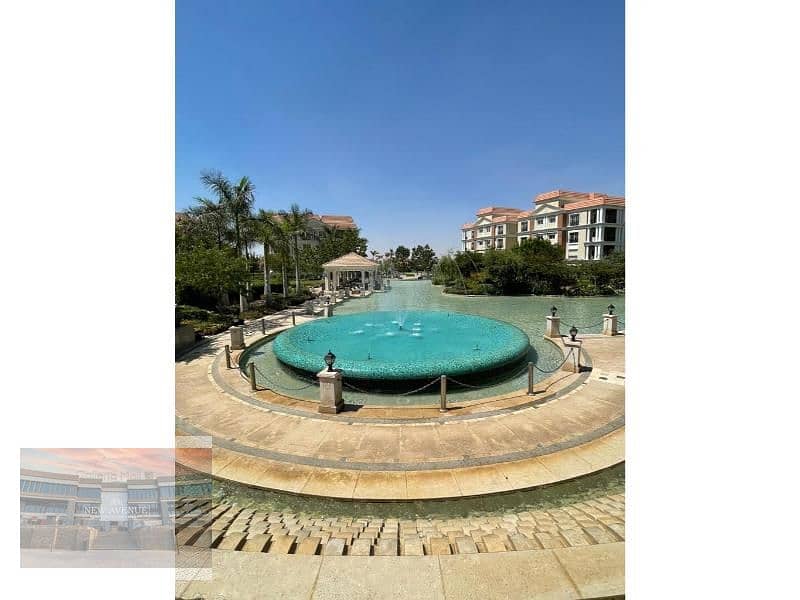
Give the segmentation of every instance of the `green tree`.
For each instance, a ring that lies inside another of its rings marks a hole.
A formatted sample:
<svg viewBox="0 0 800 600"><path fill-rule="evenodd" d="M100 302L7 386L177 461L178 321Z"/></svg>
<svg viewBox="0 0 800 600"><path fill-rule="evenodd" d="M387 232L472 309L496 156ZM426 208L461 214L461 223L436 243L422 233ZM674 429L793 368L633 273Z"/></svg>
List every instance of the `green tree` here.
<svg viewBox="0 0 800 600"><path fill-rule="evenodd" d="M431 272L436 261L436 257L435 253L427 243L426 246L418 245L413 249L409 263L412 268L416 271L425 272Z"/></svg>
<svg viewBox="0 0 800 600"><path fill-rule="evenodd" d="M272 249L278 245L278 239L281 235L280 230L280 226L275 218L275 212L270 210L259 209L256 220L259 227L260 240L263 248L263 266L264 288L264 296L269 303L272 299L270 275L270 261Z"/></svg>
<svg viewBox="0 0 800 600"><path fill-rule="evenodd" d="M409 261L411 254L410 250L406 247L401 245L395 249L394 254L395 263L397 270L402 272L409 270Z"/></svg>
<svg viewBox="0 0 800 600"><path fill-rule="evenodd" d="M365 238L361 237L359 229L339 229L335 227L326 227L323 231L318 248L319 252L320 268L322 264L329 261L351 252L366 256L367 246L368 242Z"/></svg>
<svg viewBox="0 0 800 600"><path fill-rule="evenodd" d="M298 204L293 203L288 211L281 211L281 215L283 222L285 231L291 240L292 246L292 254L295 266L295 294L300 295L300 261L299 240L307 233L309 219L312 213L306 209L301 210Z"/></svg>
<svg viewBox="0 0 800 600"><path fill-rule="evenodd" d="M232 184L220 171L212 170L201 173L201 181L208 189L217 195L219 204L233 222L233 236L237 258L245 255L244 246L243 226L251 219L252 207L255 201L255 186L249 178L244 176L236 184ZM245 289L240 291L240 311L243 312L246 308Z"/></svg>
<svg viewBox="0 0 800 600"><path fill-rule="evenodd" d="M176 295L178 303L182 303L184 294L190 288L206 294L221 298L230 290L242 290L248 277L247 263L243 258L233 255L229 249L222 249L197 247L193 249L177 254L175 266L176 270Z"/></svg>
<svg viewBox="0 0 800 600"><path fill-rule="evenodd" d="M194 220L199 223L210 229L213 233L217 249L222 249L224 244L227 228L228 215L223 204L204 197L195 197L196 205L189 208L188 214L195 218Z"/></svg>

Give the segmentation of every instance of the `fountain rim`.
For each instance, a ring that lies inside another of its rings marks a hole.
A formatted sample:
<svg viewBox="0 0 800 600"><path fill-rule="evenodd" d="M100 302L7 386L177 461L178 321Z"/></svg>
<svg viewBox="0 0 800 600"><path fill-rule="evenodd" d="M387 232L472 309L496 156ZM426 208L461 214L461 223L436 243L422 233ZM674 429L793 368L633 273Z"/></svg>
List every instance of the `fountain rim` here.
<svg viewBox="0 0 800 600"><path fill-rule="evenodd" d="M424 363L410 361L407 356L392 360L371 361L350 359L335 351L335 342L330 345L337 357L335 368L351 379L378 381L413 381L445 375L454 376L472 375L499 369L518 362L528 353L531 346L529 336L518 326L499 319L455 311L409 309L402 312L416 315L425 314L443 315L447 314L473 321L477 326L481 323L500 326L511 335L500 345L493 346L489 351L484 347L478 356L470 348L457 358L429 359ZM293 336L305 330L322 327L338 321L359 319L367 315L384 314L397 314L394 310L366 311L311 321L282 332L274 339L272 350L280 363L291 368L313 374L325 367L322 357L303 348L294 343Z"/></svg>

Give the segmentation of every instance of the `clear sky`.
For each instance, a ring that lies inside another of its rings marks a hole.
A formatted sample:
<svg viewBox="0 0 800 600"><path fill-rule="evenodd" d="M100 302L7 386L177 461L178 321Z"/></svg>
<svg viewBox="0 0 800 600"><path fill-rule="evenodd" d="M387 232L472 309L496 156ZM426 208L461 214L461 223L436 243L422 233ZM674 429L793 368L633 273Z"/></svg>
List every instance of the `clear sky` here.
<svg viewBox="0 0 800 600"><path fill-rule="evenodd" d="M558 188L624 194L624 1L561 0L508 2L382 1L266 1L176 0L176 209L188 207L194 196L206 194L199 181L200 170L215 167L233 179L247 174L256 184L257 207L281 209L295 202L318 213L353 215L373 250L428 242L439 254L459 247L459 226L473 219L477 208L494 204L529 209L535 194Z"/></svg>

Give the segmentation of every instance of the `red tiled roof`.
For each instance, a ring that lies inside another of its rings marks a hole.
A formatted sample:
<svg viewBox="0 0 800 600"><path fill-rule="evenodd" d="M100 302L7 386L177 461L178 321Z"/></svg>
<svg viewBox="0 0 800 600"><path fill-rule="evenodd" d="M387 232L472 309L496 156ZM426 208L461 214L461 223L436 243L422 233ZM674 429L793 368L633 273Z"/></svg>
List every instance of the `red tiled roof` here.
<svg viewBox="0 0 800 600"><path fill-rule="evenodd" d="M610 197L596 197L590 199L568 203L564 206L564 210L572 211L597 206L616 206L623 207L625 206L625 202L624 198Z"/></svg>
<svg viewBox="0 0 800 600"><path fill-rule="evenodd" d="M624 197L610 196L606 194L594 192L589 193L566 190L555 190L540 194L535 197L535 203L546 202L557 199L561 199L567 204L572 204L576 202L580 202L600 198L619 199L624 202Z"/></svg>
<svg viewBox="0 0 800 600"><path fill-rule="evenodd" d="M335 226L339 228L350 229L354 229L358 227L351 216L337 215L321 215L317 218L325 224L331 226Z"/></svg>
<svg viewBox="0 0 800 600"><path fill-rule="evenodd" d="M507 207L500 207L490 206L488 207L480 208L476 213L477 216L500 214L518 214L524 210L520 209Z"/></svg>

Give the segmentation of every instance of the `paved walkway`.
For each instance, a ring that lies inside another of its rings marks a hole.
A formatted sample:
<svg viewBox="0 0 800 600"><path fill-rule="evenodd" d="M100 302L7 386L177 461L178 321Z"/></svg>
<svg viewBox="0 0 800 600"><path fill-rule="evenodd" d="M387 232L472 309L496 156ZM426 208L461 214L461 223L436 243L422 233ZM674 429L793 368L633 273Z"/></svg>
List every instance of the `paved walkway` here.
<svg viewBox="0 0 800 600"><path fill-rule="evenodd" d="M251 392L237 370L226 370L220 350L227 336L221 336L189 352L176 362L176 428L179 433L214 436L212 475L253 486L303 494L358 500L426 499L468 496L535 487L577 477L624 461L624 337L586 336L583 343L595 368L590 373L572 374L559 373L541 387L544 391L532 399L523 393L513 394L441 417L431 411L416 409L394 416L384 408L381 413L357 412L332 416L313 413L314 404L268 392ZM292 323L288 316L270 318L274 327ZM248 338L248 344L261 337L260 331Z"/></svg>
<svg viewBox="0 0 800 600"><path fill-rule="evenodd" d="M176 582L176 598L190 600L201 598L249 599L256 597L264 600L306 598L313 600L345 599L350 600L521 600L608 599L624 597L624 571L625 543L619 543L549 550L464 555L377 557L313 556L280 555L212 550L212 581Z"/></svg>
<svg viewBox="0 0 800 600"><path fill-rule="evenodd" d="M513 513L493 517L403 520L391 519L313 518L305 514L267 513L225 505L212 506L208 499L177 503L176 539L182 552L195 550L205 557L211 547L211 572L203 571L201 581L176 581L176 598L247 598L257 596L263 598L481 598L598 598L624 593L624 528L624 494L614 494L549 510Z"/></svg>

